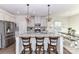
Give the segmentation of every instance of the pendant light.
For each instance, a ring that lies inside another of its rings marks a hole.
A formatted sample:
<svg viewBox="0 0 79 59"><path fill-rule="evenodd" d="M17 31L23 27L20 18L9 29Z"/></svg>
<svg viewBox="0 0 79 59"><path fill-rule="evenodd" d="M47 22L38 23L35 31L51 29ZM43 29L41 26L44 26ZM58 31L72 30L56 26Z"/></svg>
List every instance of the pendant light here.
<svg viewBox="0 0 79 59"><path fill-rule="evenodd" d="M48 5L48 21L50 21L49 18L49 9L50 5Z"/></svg>
<svg viewBox="0 0 79 59"><path fill-rule="evenodd" d="M50 16L50 5L48 3L48 22L50 22L52 18Z"/></svg>
<svg viewBox="0 0 79 59"><path fill-rule="evenodd" d="M27 16L29 16L29 4L27 4Z"/></svg>
<svg viewBox="0 0 79 59"><path fill-rule="evenodd" d="M29 4L27 4L27 16L24 18L29 22L31 18L29 14Z"/></svg>

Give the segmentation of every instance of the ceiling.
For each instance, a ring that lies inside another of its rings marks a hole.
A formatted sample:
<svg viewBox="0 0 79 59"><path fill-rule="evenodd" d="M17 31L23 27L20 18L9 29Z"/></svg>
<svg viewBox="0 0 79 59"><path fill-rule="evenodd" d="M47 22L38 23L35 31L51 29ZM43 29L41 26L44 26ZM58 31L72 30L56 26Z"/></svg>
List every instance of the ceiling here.
<svg viewBox="0 0 79 59"><path fill-rule="evenodd" d="M59 15L63 15L62 16L64 15L67 16L72 14L73 15L77 13L79 13L79 4L49 4L51 5L50 8L50 14L53 15L57 15L55 16ZM26 15L27 13L27 5L25 4L0 4L0 8L5 10L15 15ZM29 8L29 12L31 16L47 16L48 14L48 8L47 4L30 4Z"/></svg>

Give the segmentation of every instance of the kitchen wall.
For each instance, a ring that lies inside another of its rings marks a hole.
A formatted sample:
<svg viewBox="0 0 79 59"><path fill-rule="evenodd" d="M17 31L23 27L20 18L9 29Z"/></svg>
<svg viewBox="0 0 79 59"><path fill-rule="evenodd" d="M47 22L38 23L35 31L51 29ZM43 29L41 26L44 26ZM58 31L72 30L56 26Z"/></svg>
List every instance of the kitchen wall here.
<svg viewBox="0 0 79 59"><path fill-rule="evenodd" d="M79 34L79 14L76 14L72 16L65 17L61 18L63 17L55 17L51 20L53 20L53 22L58 21L62 22L62 24L61 29L62 27L62 32L67 32L69 27L71 27L76 30L76 34ZM54 27L53 26L53 28L54 28Z"/></svg>
<svg viewBox="0 0 79 59"><path fill-rule="evenodd" d="M76 30L76 33L79 34L79 14L71 16L68 18L69 22L69 27L71 27Z"/></svg>
<svg viewBox="0 0 79 59"><path fill-rule="evenodd" d="M48 32L52 32L55 31L55 22L61 22L61 31L63 32L67 32L67 28L69 27L69 23L68 18L62 17L64 18L60 17L53 17L51 21L49 22L48 23ZM52 27L52 28L51 29L51 27ZM58 27L58 29L59 29L59 28Z"/></svg>
<svg viewBox="0 0 79 59"><path fill-rule="evenodd" d="M15 20L17 27L17 33L22 34L23 33L27 33L27 22L25 18L25 15L16 15L16 20Z"/></svg>
<svg viewBox="0 0 79 59"><path fill-rule="evenodd" d="M57 20L61 22L61 31L63 32L67 32L67 28L69 27L69 23L68 18L64 17L63 18L59 18L55 20L57 21Z"/></svg>
<svg viewBox="0 0 79 59"><path fill-rule="evenodd" d="M76 34L79 34L79 25L78 27L79 23L79 14L76 14L76 15L65 17L54 17L50 23L49 25L52 24L54 25L54 22L57 21L61 22L62 24L61 29L62 27L62 32L67 32L69 27L71 27L76 30ZM49 31L51 31L50 28ZM54 26L53 27L54 29Z"/></svg>

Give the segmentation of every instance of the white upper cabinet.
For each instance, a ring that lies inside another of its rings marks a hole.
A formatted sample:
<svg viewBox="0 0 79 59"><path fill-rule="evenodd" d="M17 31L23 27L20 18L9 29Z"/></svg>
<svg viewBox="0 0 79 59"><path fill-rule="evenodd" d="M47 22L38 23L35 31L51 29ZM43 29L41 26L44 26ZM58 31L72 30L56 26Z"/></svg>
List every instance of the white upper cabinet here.
<svg viewBox="0 0 79 59"><path fill-rule="evenodd" d="M45 27L47 24L46 18L44 17L36 17L35 20L35 24L42 24L40 25Z"/></svg>
<svg viewBox="0 0 79 59"><path fill-rule="evenodd" d="M0 13L0 20L3 20L3 15L4 14Z"/></svg>
<svg viewBox="0 0 79 59"><path fill-rule="evenodd" d="M15 20L13 16L9 15L6 15L5 13L4 18L5 21L9 21L14 22L14 20Z"/></svg>
<svg viewBox="0 0 79 59"><path fill-rule="evenodd" d="M41 17L41 26L46 27L47 25L47 21L45 17Z"/></svg>
<svg viewBox="0 0 79 59"><path fill-rule="evenodd" d="M37 24L41 24L42 27L46 27L47 25L47 21L45 17L34 16L36 17L31 17L31 19L28 23L27 21L27 26L30 27L34 27L36 23Z"/></svg>
<svg viewBox="0 0 79 59"><path fill-rule="evenodd" d="M5 22L6 21L10 21L10 16L9 16L5 14L4 17Z"/></svg>
<svg viewBox="0 0 79 59"><path fill-rule="evenodd" d="M41 17L37 16L35 18L35 24L40 24L41 20Z"/></svg>
<svg viewBox="0 0 79 59"><path fill-rule="evenodd" d="M0 10L0 20L9 21L14 22L15 18L14 15L11 14L1 9Z"/></svg>

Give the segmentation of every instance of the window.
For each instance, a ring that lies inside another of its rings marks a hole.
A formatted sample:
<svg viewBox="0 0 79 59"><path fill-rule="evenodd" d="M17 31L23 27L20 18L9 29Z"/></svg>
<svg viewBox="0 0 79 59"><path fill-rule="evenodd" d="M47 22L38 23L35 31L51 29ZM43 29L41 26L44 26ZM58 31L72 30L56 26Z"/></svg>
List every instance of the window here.
<svg viewBox="0 0 79 59"><path fill-rule="evenodd" d="M57 21L55 23L55 27L61 27L61 22Z"/></svg>
<svg viewBox="0 0 79 59"><path fill-rule="evenodd" d="M61 32L62 28L61 30L62 25L61 27L62 23L63 22L57 21L55 21L54 24L54 28L55 34L58 34L58 32Z"/></svg>

